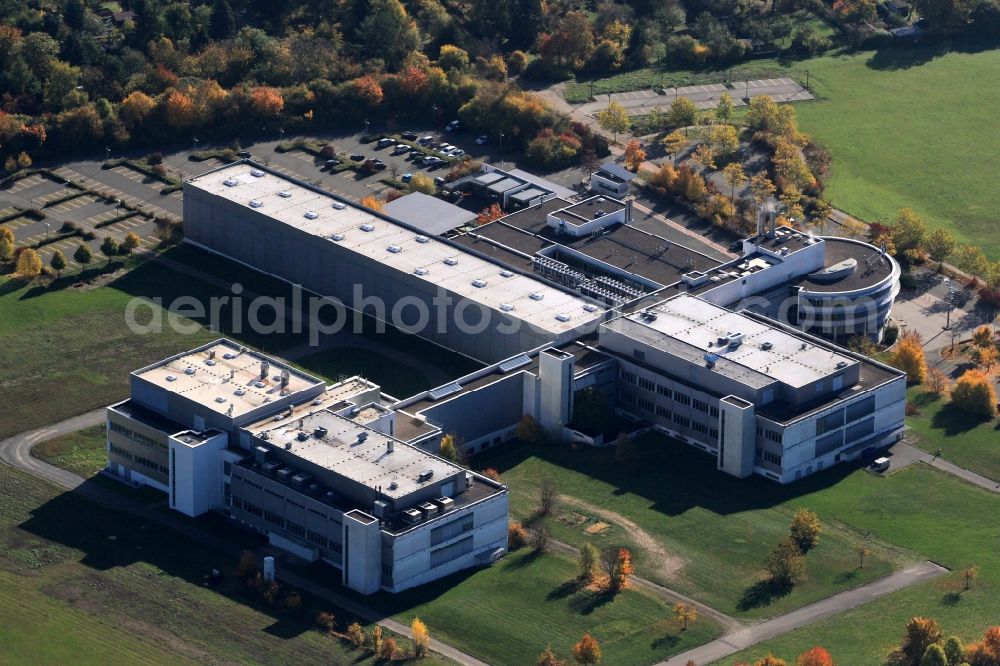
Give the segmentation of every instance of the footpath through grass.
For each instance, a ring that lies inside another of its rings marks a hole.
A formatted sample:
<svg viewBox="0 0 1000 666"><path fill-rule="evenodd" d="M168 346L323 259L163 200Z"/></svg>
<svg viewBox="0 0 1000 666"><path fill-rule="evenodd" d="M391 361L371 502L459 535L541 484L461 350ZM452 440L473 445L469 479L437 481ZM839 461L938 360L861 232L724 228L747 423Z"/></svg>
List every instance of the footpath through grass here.
<svg viewBox="0 0 1000 666"><path fill-rule="evenodd" d="M935 396L916 386L908 391L908 400L920 410L918 414L907 417L907 423L910 428L906 439L923 450L933 454L940 448L944 459L994 480L1000 483L1000 420L979 420L954 407L946 397Z"/></svg>
<svg viewBox="0 0 1000 666"><path fill-rule="evenodd" d="M881 538L912 549L954 571L974 563L982 572L967 592L958 573L895 593L856 609L761 644L719 662L727 666L737 661L752 662L770 652L789 660L816 644L828 648L838 664L879 664L900 639L907 619L917 615L937 618L947 635L956 634L966 642L981 638L984 630L1000 618L1000 549L996 548L1000 534L1000 497L919 463L881 479L859 473L844 481L844 494L817 493L807 498L817 511L833 513L860 529L870 530Z"/></svg>
<svg viewBox="0 0 1000 666"><path fill-rule="evenodd" d="M315 630L308 610L299 616L275 614L244 594L241 584L232 575L236 562L184 538L124 514L101 509L8 466L0 465L0 588L0 640L4 663L49 664L300 663L376 663ZM201 583L213 567L225 573L221 582L208 588ZM433 656L428 663L441 665L445 661ZM351 622L348 616L338 616L338 622Z"/></svg>
<svg viewBox="0 0 1000 666"><path fill-rule="evenodd" d="M512 515L537 527L535 516L542 479L552 479L562 496L559 507L545 523L555 538L578 546L588 541L600 548L627 545L635 552L638 573L700 600L722 612L738 617L757 618L773 616L869 581L919 559L914 553L891 546L876 538L869 543L873 553L859 569L855 548L864 539L865 530L842 519L838 512L817 502L814 497L832 497L850 501L852 480L871 476L842 465L785 487L757 476L742 481L717 472L713 457L657 434L640 437L641 462L632 470L616 463L613 447L572 450L563 446L512 445L475 459L477 467L496 467L510 488ZM808 578L790 591L772 589L760 583L767 554L787 532L795 510L801 506L817 511L825 527L818 546L807 555Z"/></svg>
<svg viewBox="0 0 1000 666"><path fill-rule="evenodd" d="M41 442L32 447L31 452L33 456L53 465L67 470L87 479L98 473L107 464L106 435L106 426L102 424L84 429Z"/></svg>

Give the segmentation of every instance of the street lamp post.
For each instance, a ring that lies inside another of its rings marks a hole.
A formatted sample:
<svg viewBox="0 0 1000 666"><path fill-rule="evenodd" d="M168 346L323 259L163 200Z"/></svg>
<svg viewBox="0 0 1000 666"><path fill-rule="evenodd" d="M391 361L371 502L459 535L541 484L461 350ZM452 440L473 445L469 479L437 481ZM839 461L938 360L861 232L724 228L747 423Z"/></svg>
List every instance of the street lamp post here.
<svg viewBox="0 0 1000 666"><path fill-rule="evenodd" d="M197 137L193 137L193 141L195 150L197 150L198 146L199 140Z"/></svg>
<svg viewBox="0 0 1000 666"><path fill-rule="evenodd" d="M504 170L504 162L502 152L502 142L504 135L502 131L499 131L499 147L498 151L500 155L501 159L501 170Z"/></svg>
<svg viewBox="0 0 1000 666"><path fill-rule="evenodd" d="M946 316L946 323L945 330L951 330L950 317L954 302L954 286L949 278L945 278L945 281L948 286L948 294L946 298L946 301L948 305Z"/></svg>
<svg viewBox="0 0 1000 666"><path fill-rule="evenodd" d="M110 147L106 146L105 148L106 156L105 161L109 161L110 157Z"/></svg>
<svg viewBox="0 0 1000 666"><path fill-rule="evenodd" d="M370 121L366 118L364 121L365 131L366 136L369 132Z"/></svg>

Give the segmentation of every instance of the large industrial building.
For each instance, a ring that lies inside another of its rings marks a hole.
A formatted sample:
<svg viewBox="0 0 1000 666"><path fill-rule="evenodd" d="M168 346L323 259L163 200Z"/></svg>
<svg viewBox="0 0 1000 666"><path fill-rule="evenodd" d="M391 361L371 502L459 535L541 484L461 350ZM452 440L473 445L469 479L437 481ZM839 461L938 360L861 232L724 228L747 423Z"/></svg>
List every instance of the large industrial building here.
<svg viewBox="0 0 1000 666"><path fill-rule="evenodd" d="M191 516L215 509L268 536L272 543L307 561L323 560L340 569L345 584L361 592L399 591L465 568L491 562L506 549L507 488L437 457L441 436L451 434L468 455L512 440L526 415L558 438L600 445L618 433L589 432L576 421L584 392L596 393L630 433L657 430L713 456L720 471L742 478L756 473L784 484L898 441L903 428L906 374L839 346L836 341L861 334L879 340L898 290L899 267L884 251L862 242L809 235L778 226L765 214L737 257L696 251L633 222L631 203L603 195L571 199L551 191L497 221L462 232L416 212L406 223L355 205L252 163L241 161L185 182L186 241L342 302L486 365L473 373L401 400L383 395L377 385L358 377L331 385L224 339L133 372L131 398L107 408L109 472L125 481L153 486L168 493L170 506ZM466 179L469 197L511 175L487 169ZM402 304L418 304L433 313L429 321L413 321ZM522 192L545 185L520 176ZM482 317L458 322L472 309Z"/></svg>

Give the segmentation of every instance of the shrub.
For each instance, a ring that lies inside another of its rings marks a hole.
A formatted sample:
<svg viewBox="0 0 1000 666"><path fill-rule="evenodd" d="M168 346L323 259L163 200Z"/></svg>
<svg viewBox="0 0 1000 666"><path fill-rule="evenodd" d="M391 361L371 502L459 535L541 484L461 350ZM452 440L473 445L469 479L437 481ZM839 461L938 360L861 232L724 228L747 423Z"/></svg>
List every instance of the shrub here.
<svg viewBox="0 0 1000 666"><path fill-rule="evenodd" d="M956 407L973 415L983 418L994 418L997 414L997 400L992 380L983 371L976 369L969 369L957 381L952 391L952 402Z"/></svg>
<svg viewBox="0 0 1000 666"><path fill-rule="evenodd" d="M157 152L150 154L147 158L147 160L150 165L161 165L163 162L163 156L161 152Z"/></svg>
<svg viewBox="0 0 1000 666"><path fill-rule="evenodd" d="M517 521L510 521L508 528L508 549L512 551L516 550L526 545L528 538L527 532L521 523Z"/></svg>
<svg viewBox="0 0 1000 666"><path fill-rule="evenodd" d="M336 153L334 146L329 144L325 144L320 150L320 156L326 159L330 159L335 157Z"/></svg>

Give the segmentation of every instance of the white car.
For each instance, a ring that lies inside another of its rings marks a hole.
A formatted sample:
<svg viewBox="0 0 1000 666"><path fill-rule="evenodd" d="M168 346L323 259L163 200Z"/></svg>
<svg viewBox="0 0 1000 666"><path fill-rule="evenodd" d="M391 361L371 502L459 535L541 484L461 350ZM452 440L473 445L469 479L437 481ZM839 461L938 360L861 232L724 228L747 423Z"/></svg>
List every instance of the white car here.
<svg viewBox="0 0 1000 666"><path fill-rule="evenodd" d="M434 141L434 137L431 135L425 135L418 140L418 144L425 145Z"/></svg>
<svg viewBox="0 0 1000 666"><path fill-rule="evenodd" d="M487 143L489 139L487 135L480 135L475 141L476 144L481 145Z"/></svg>
<svg viewBox="0 0 1000 666"><path fill-rule="evenodd" d="M411 147L406 144L399 144L394 147L393 154L397 155L409 151Z"/></svg>
<svg viewBox="0 0 1000 666"><path fill-rule="evenodd" d="M465 155L465 151L461 149L457 148L455 148L451 153L452 158L453 157L461 157Z"/></svg>

